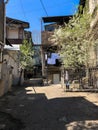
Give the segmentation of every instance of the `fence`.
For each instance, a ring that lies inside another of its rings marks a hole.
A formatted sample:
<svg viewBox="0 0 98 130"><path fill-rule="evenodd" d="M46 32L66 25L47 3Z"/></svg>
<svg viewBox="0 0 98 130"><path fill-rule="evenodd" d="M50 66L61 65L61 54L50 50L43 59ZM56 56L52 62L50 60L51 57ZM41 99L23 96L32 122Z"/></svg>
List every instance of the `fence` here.
<svg viewBox="0 0 98 130"><path fill-rule="evenodd" d="M91 90L96 89L98 89L98 68L96 67L92 67L88 69L83 68L74 70L75 69L72 69L68 70L70 85L70 89L93 89Z"/></svg>

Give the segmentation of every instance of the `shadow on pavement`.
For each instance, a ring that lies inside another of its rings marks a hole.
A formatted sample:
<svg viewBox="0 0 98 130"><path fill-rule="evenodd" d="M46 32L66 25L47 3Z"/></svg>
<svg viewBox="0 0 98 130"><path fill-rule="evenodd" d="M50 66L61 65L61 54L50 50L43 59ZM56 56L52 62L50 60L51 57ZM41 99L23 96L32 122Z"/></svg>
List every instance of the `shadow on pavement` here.
<svg viewBox="0 0 98 130"><path fill-rule="evenodd" d="M0 100L0 111L6 114L10 114L11 116L11 118L18 119L24 124L24 127L18 128L17 130L62 130L98 130L98 122L86 122L89 121L94 121L98 120L98 107L85 99L84 97L74 97L56 98L48 100L45 94L43 93L27 94L28 90L26 92L25 88L22 87L19 91L14 92L14 95L6 95L2 98ZM6 122L10 119L10 115L7 119L7 121L3 120L3 116L2 119L2 123L0 118L0 127L2 126L6 126L6 128L10 128L9 129L5 129L5 127L3 127L2 130L16 130L13 125L13 128L11 127L13 122L15 123L12 119L10 123ZM19 121L18 124L15 125L19 125Z"/></svg>

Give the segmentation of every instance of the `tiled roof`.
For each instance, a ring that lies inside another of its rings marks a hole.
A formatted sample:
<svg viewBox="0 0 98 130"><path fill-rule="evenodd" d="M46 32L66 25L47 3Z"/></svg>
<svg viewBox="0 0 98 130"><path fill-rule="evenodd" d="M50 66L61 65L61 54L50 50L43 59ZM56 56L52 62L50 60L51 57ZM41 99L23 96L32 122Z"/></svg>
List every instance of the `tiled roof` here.
<svg viewBox="0 0 98 130"><path fill-rule="evenodd" d="M21 26L23 26L25 28L29 28L29 23L24 21L19 20L7 17L6 18L6 23L9 24L21 24Z"/></svg>

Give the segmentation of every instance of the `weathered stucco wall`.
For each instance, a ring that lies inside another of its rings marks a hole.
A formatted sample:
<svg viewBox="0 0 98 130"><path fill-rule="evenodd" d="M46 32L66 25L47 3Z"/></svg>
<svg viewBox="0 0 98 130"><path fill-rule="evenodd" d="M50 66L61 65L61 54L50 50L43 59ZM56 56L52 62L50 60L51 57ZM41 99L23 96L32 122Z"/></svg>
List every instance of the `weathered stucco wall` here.
<svg viewBox="0 0 98 130"><path fill-rule="evenodd" d="M19 58L19 52L14 50L15 51L7 50L6 49L6 54L4 55L4 59L6 59L7 63L11 66L13 67L12 75L13 77L13 83L12 81L13 85L17 85L19 81L20 74L19 69L19 61L20 63Z"/></svg>
<svg viewBox="0 0 98 130"><path fill-rule="evenodd" d="M8 35L8 37L6 38L13 39L18 39L19 37L19 32L18 28L16 28L12 27L14 28L9 28L8 32L9 30Z"/></svg>
<svg viewBox="0 0 98 130"><path fill-rule="evenodd" d="M6 63L8 62L4 62L2 65L2 78L0 80L0 96L4 95L6 92L11 91L12 81L12 70L11 66Z"/></svg>
<svg viewBox="0 0 98 130"><path fill-rule="evenodd" d="M92 14L95 8L98 4L98 0L89 0L89 8L90 14Z"/></svg>

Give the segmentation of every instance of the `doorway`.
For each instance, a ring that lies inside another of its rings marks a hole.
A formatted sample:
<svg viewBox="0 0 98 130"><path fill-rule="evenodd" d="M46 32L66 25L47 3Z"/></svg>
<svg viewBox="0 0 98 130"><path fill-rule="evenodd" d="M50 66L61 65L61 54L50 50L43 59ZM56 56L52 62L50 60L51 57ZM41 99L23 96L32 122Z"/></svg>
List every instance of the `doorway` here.
<svg viewBox="0 0 98 130"><path fill-rule="evenodd" d="M60 75L58 74L53 74L53 84L59 84L60 82Z"/></svg>

